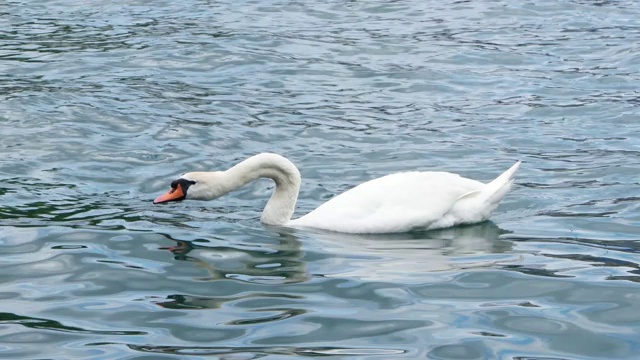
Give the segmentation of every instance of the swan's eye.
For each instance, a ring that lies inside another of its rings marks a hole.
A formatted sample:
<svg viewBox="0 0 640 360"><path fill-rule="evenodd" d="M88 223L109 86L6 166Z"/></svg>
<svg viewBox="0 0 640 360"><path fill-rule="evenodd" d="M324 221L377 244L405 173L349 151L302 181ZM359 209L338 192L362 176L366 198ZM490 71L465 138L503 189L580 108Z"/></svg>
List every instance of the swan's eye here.
<svg viewBox="0 0 640 360"><path fill-rule="evenodd" d="M192 185L196 184L196 181L181 178L176 180L175 180L171 183L171 187L174 189L176 189L179 185L182 187L183 191L185 191Z"/></svg>

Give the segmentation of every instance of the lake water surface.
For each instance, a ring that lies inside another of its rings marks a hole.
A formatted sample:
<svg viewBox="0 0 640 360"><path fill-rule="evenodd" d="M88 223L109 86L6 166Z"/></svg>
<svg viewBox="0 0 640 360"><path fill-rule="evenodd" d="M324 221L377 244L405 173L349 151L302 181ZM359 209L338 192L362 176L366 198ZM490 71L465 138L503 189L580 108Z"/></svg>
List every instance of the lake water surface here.
<svg viewBox="0 0 640 360"><path fill-rule="evenodd" d="M318 357L345 359L637 359L640 353L640 9L636 1L579 0L505 1L221 1L27 0L0 2L0 357L10 359L272 359ZM338 193L368 179L401 170L446 170L488 182L519 159L523 161L514 187L488 223L424 233L361 236L265 227L258 220L273 185L261 180L214 202L150 203L185 171L224 169L249 156L264 151L281 153L298 165L304 180L296 215L304 214Z"/></svg>

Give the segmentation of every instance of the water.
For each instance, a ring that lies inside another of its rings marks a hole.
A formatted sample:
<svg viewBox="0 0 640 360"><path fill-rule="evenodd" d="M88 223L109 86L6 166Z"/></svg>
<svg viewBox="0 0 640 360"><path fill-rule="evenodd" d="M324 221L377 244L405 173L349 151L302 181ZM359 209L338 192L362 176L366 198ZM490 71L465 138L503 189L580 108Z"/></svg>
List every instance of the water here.
<svg viewBox="0 0 640 360"><path fill-rule="evenodd" d="M33 1L0 3L0 169L0 357L11 359L205 359L299 358L321 356L345 359L636 359L640 349L640 222L638 170L640 166L640 9L635 1L326 1ZM479 180L490 180L519 159L524 160L515 187L488 223L427 233L359 236L265 227L259 223L260 212L271 191L271 183L262 180L220 200L154 206L150 202L184 171L224 169L261 150L281 153L299 165L303 178L298 215L362 181L402 169L449 170Z"/></svg>

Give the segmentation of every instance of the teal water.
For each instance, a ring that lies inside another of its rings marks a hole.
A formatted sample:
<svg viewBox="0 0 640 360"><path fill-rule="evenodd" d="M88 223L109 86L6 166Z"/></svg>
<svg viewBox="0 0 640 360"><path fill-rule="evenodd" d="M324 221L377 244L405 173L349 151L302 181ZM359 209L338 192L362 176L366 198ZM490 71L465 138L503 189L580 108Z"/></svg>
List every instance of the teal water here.
<svg viewBox="0 0 640 360"><path fill-rule="evenodd" d="M4 1L0 6L0 357L10 359L270 359L320 357L347 359L637 359L640 349L640 43L640 8L635 1L287 1L32 1ZM185 202L156 207L150 202L184 171L224 169L261 150L284 154L298 165L304 178L296 215L306 213L330 197L368 179L400 170L447 170L486 182L520 159L524 161L514 187L488 223L416 234L358 236L264 227L258 217L271 191L271 183L262 180L214 202Z"/></svg>

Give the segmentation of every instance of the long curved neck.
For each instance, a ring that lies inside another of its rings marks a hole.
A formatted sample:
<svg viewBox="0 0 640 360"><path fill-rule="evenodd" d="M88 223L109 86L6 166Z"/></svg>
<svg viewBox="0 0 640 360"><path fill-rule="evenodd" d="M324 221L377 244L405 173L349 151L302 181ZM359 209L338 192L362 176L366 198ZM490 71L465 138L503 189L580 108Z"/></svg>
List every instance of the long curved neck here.
<svg viewBox="0 0 640 360"><path fill-rule="evenodd" d="M238 188L246 184L259 178L271 178L275 183L276 187L274 192L264 208L261 218L261 222L270 225L284 225L290 220L294 212L301 182L301 177L298 169L291 161L277 154L265 153L261 153L243 161L223 173L228 181Z"/></svg>

